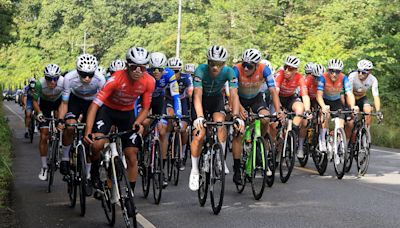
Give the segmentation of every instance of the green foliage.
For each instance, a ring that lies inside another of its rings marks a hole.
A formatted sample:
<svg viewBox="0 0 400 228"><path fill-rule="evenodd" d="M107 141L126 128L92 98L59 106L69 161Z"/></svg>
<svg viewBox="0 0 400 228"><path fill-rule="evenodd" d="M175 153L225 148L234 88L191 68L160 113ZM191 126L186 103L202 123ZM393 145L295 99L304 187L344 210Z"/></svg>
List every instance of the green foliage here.
<svg viewBox="0 0 400 228"><path fill-rule="evenodd" d="M8 126L6 119L4 118L2 110L0 110L0 141L2 142L0 145L0 207L5 206L5 201L9 192L11 180L12 175L10 170L11 164L11 132ZM2 106L2 101L0 101L0 105Z"/></svg>

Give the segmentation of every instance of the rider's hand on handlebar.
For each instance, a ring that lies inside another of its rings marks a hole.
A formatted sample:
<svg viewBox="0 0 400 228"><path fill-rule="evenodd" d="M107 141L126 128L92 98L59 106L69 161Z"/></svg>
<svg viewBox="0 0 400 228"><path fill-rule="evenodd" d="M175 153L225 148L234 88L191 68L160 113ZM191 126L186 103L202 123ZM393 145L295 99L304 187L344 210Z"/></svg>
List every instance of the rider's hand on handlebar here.
<svg viewBox="0 0 400 228"><path fill-rule="evenodd" d="M57 129L60 131L64 130L65 127L65 123L63 119L59 119L58 121L57 119Z"/></svg>
<svg viewBox="0 0 400 228"><path fill-rule="evenodd" d="M354 106L353 105L352 110L354 113L354 114L358 114L359 112L359 107L358 106Z"/></svg>
<svg viewBox="0 0 400 228"><path fill-rule="evenodd" d="M244 121L238 117L234 117L234 119L235 125L234 125L237 131L241 133L244 133L245 127Z"/></svg>
<svg viewBox="0 0 400 228"><path fill-rule="evenodd" d="M245 108L244 109L241 105L239 112L240 118L244 120L248 118L248 113Z"/></svg>
<svg viewBox="0 0 400 228"><path fill-rule="evenodd" d="M92 135L90 132L88 135L87 133L84 137L84 141L88 144L93 144L94 142L92 136Z"/></svg>
<svg viewBox="0 0 400 228"><path fill-rule="evenodd" d="M135 122L132 127L134 127L132 128L139 131L136 131L140 134L143 134L144 128L142 124Z"/></svg>
<svg viewBox="0 0 400 228"><path fill-rule="evenodd" d="M377 111L377 117L379 121L379 122L383 121L383 113L381 111Z"/></svg>
<svg viewBox="0 0 400 228"><path fill-rule="evenodd" d="M36 117L36 119L40 122L45 122L45 118L42 112L38 113L38 115Z"/></svg>
<svg viewBox="0 0 400 228"><path fill-rule="evenodd" d="M304 114L308 120L313 118L313 115L311 111L310 110L306 110L304 113Z"/></svg>
<svg viewBox="0 0 400 228"><path fill-rule="evenodd" d="M198 117L197 117L195 121L194 119L193 126L193 127L199 130L203 129L203 125L205 120L204 117L200 117L202 116Z"/></svg>
<svg viewBox="0 0 400 228"><path fill-rule="evenodd" d="M322 109L322 112L325 113L325 114L330 112L330 106L329 105L325 105Z"/></svg>

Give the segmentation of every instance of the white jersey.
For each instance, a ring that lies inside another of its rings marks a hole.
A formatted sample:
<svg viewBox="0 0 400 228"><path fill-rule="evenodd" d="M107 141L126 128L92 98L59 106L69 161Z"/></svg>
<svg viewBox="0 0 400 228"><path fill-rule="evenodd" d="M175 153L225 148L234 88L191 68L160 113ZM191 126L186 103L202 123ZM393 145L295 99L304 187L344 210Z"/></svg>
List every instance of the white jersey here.
<svg viewBox="0 0 400 228"><path fill-rule="evenodd" d="M378 83L376 77L370 74L369 74L367 78L363 81L360 80L357 71L353 72L349 75L349 80L351 84L353 92L355 96L356 100L357 100L365 96L369 88L372 88L372 95L375 96L379 96Z"/></svg>
<svg viewBox="0 0 400 228"><path fill-rule="evenodd" d="M35 91L34 96L33 94L34 100L39 100L39 98L45 100L54 102L55 101L62 95L64 78L60 76L57 81L55 88L52 88L48 87L47 83L44 77L40 79L40 80L36 82Z"/></svg>
<svg viewBox="0 0 400 228"><path fill-rule="evenodd" d="M63 102L64 101L68 101L71 92L76 96L82 99L87 100L93 100L96 96L96 95L101 89L104 86L105 82L105 78L100 74L96 71L96 72L90 83L86 83L82 82L82 81L77 71L78 70L74 70L65 75L64 82L64 89L62 97Z"/></svg>

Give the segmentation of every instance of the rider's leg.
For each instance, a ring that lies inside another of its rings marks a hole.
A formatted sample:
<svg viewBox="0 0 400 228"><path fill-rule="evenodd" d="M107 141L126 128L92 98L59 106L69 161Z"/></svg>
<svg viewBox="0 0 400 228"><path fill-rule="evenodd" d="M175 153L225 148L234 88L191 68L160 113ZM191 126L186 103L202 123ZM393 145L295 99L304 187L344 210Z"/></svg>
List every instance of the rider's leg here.
<svg viewBox="0 0 400 228"><path fill-rule="evenodd" d="M136 181L138 172L137 157L137 153L140 153L138 147L128 147L124 149L124 152L127 164L127 168L128 178L133 192L134 192L135 186Z"/></svg>
<svg viewBox="0 0 400 228"><path fill-rule="evenodd" d="M189 184L189 188L193 191L194 191L198 190L199 186L199 169L198 167L200 154L204 140L205 134L205 130L204 128L201 130L194 129L192 135L193 135L193 139L191 145L191 151L192 159L191 157L192 164L192 168L190 173Z"/></svg>
<svg viewBox="0 0 400 228"><path fill-rule="evenodd" d="M221 127L218 128L217 136L218 134L218 139L222 147L223 152L224 156L227 151L226 150L226 145L227 131L225 126ZM213 115L213 121L220 122L226 121L225 120L225 114L220 112L214 112ZM229 172L229 170L226 164L226 160L224 164L225 168L225 173L228 174Z"/></svg>

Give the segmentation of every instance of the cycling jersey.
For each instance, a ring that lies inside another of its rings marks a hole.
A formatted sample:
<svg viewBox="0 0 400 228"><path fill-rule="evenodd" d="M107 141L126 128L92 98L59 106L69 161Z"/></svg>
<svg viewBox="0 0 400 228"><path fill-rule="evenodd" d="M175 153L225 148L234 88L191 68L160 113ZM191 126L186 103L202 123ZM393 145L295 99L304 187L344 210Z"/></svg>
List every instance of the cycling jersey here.
<svg viewBox="0 0 400 228"><path fill-rule="evenodd" d="M257 68L253 74L249 77L245 75L244 69L241 62L232 68L234 69L235 75L238 79L239 83L238 93L241 98L250 99L254 98L259 94L262 87L265 81L268 88L275 87L275 82L271 73L269 67L261 63L257 65Z"/></svg>
<svg viewBox="0 0 400 228"><path fill-rule="evenodd" d="M27 97L26 102L26 110L29 111L33 110L33 92L34 94L32 87L31 89L29 85L28 85L24 88L24 92L23 95Z"/></svg>
<svg viewBox="0 0 400 228"><path fill-rule="evenodd" d="M64 77L60 76L57 81L56 87L54 88L49 88L47 85L46 79L44 77L37 81L36 82L35 87L35 91L33 94L33 99L38 102L39 98L42 100L53 101L53 102L57 100L62 96L63 88Z"/></svg>
<svg viewBox="0 0 400 228"><path fill-rule="evenodd" d="M192 78L190 74L182 73L180 73L180 77L177 81L179 88L179 96L181 100L187 98L188 96L188 90L193 88ZM168 99L172 99L172 98L170 90L167 90L166 92L166 96Z"/></svg>
<svg viewBox="0 0 400 228"><path fill-rule="evenodd" d="M366 92L367 92L369 88L372 88L372 94L375 98L375 96L379 96L378 83L376 77L370 74L369 74L367 78L363 81L360 80L358 75L358 71L354 71L356 72L352 72L349 76L349 80L352 87L352 90L355 96L355 99L358 100L363 97L366 96Z"/></svg>
<svg viewBox="0 0 400 228"><path fill-rule="evenodd" d="M135 81L130 80L127 70L123 70L114 73L101 90L97 95L93 102L99 106L105 105L112 109L122 111L129 111L134 109L135 102L140 95L143 100L142 104L144 108L150 108L151 101L153 92L155 87L155 81L153 77L146 72L144 72L142 77Z"/></svg>
<svg viewBox="0 0 400 228"><path fill-rule="evenodd" d="M296 73L292 78L288 79L285 78L285 72L283 69L278 72L277 71L277 75L275 79L276 83L276 87L279 88L279 96L282 97L287 97L292 96L296 93L296 89L300 86L300 96L303 96L308 95L308 91L303 77L300 73Z"/></svg>
<svg viewBox="0 0 400 228"><path fill-rule="evenodd" d="M343 89L345 93L350 92L351 92L351 86L349 81L347 77L342 73L340 74L335 82L332 82L328 75L328 73L324 73L322 77L321 76L318 85L317 90L319 91L323 91L323 98L327 100L334 101L340 99L340 95Z"/></svg>
<svg viewBox="0 0 400 228"><path fill-rule="evenodd" d="M105 83L105 79L102 75L97 72L95 74L91 81L92 82L87 83L83 82L82 81L77 71L75 70L70 72L64 77L64 89L62 97L63 102L64 101L68 101L71 93L75 95L75 96L84 100L93 100L98 92L103 87Z"/></svg>
<svg viewBox="0 0 400 228"><path fill-rule="evenodd" d="M202 64L196 69L193 84L195 88L203 88L203 96L222 96L221 91L224 86L224 84L227 80L229 83L229 87L230 89L234 88L238 88L238 81L232 68L230 67L224 66L219 74L215 78L211 76L209 71L208 64Z"/></svg>
<svg viewBox="0 0 400 228"><path fill-rule="evenodd" d="M317 92L317 88L318 84L315 78L311 75L312 76L308 76L305 78L305 82L308 90L308 94L311 100L312 99L316 99Z"/></svg>

